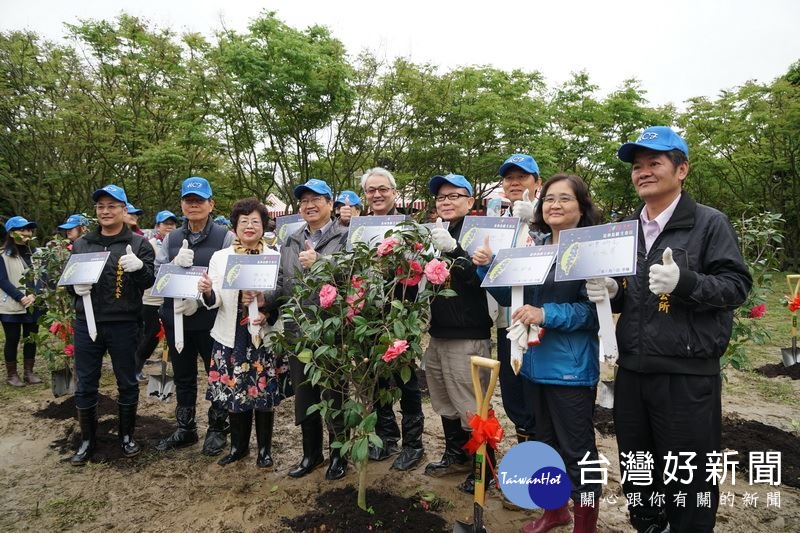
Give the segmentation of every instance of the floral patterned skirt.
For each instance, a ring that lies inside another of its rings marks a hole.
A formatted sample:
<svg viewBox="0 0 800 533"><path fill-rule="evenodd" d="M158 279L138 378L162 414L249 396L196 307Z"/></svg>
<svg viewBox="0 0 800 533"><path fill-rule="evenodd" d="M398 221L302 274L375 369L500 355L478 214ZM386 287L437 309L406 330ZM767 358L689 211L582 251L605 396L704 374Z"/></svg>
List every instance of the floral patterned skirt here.
<svg viewBox="0 0 800 533"><path fill-rule="evenodd" d="M288 362L282 358L276 357L272 351L263 345L258 348L254 347L246 324L242 325L239 315L233 348L214 342L208 378L209 385L206 394L206 399L214 402L232 412L245 412L253 409L260 410L269 410L278 405L283 397L279 390L279 377L288 371Z"/></svg>

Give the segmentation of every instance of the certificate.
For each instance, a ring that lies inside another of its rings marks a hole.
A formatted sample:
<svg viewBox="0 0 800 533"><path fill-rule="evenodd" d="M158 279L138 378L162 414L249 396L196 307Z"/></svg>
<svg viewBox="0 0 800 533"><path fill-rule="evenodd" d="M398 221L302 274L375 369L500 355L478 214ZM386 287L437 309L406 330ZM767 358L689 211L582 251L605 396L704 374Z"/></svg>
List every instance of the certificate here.
<svg viewBox="0 0 800 533"><path fill-rule="evenodd" d="M501 217L465 216L458 242L471 257L477 248L484 244L485 237L489 236L489 245L495 254L500 250L513 247L519 221L518 217Z"/></svg>
<svg viewBox="0 0 800 533"><path fill-rule="evenodd" d="M300 214L292 214L290 215L281 216L276 218L276 227L275 231L277 238L277 242L280 246L284 245L289 236L298 231L305 223Z"/></svg>
<svg viewBox="0 0 800 533"><path fill-rule="evenodd" d="M58 281L57 285L61 286L81 284L94 284L98 281L104 267L111 253L106 251L71 255Z"/></svg>
<svg viewBox="0 0 800 533"><path fill-rule="evenodd" d="M595 278L622 276L635 274L638 242L638 221L634 220L597 226L564 230L559 233L559 247L555 281L579 280Z"/></svg>
<svg viewBox="0 0 800 533"><path fill-rule="evenodd" d="M162 297L188 299L197 299L199 296L198 287L198 282L203 273L207 271L208 267L198 266L194 266L186 268L173 264L162 264L159 268L154 284L151 290L151 295L157 297Z"/></svg>
<svg viewBox="0 0 800 533"><path fill-rule="evenodd" d="M254 255L246 254L230 254L228 258L222 285L222 289L251 290L268 290L275 289L278 275L280 255L275 253Z"/></svg>
<svg viewBox="0 0 800 533"><path fill-rule="evenodd" d="M490 267L488 272L481 285L483 287L500 287L534 285L539 285L543 284L552 266L558 251L558 246L554 245L504 249L498 252Z"/></svg>
<svg viewBox="0 0 800 533"><path fill-rule="evenodd" d="M385 236L387 232L394 230L399 224L407 219L406 215L385 215L381 216L360 216L351 218L349 228L346 247L348 251L352 250L355 243L360 242L366 243L371 247L376 247Z"/></svg>

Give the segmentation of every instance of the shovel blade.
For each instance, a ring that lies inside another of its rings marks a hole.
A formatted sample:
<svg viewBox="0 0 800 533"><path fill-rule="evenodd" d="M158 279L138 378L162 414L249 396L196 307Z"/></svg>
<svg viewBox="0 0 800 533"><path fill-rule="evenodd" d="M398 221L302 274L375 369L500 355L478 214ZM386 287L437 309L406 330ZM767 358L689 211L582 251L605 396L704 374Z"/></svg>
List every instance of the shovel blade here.
<svg viewBox="0 0 800 533"><path fill-rule="evenodd" d="M612 409L614 404L614 381L598 381L598 404L602 407L609 409Z"/></svg>
<svg viewBox="0 0 800 533"><path fill-rule="evenodd" d="M800 351L795 348L782 348L781 351L783 365L786 367L790 367L796 364L800 363Z"/></svg>
<svg viewBox="0 0 800 533"><path fill-rule="evenodd" d="M161 395L164 388L164 383L160 375L156 376L150 375L148 377L147 396L159 397Z"/></svg>
<svg viewBox="0 0 800 533"><path fill-rule="evenodd" d="M159 398L162 401L168 401L172 395L174 391L174 381L170 379L164 385Z"/></svg>
<svg viewBox="0 0 800 533"><path fill-rule="evenodd" d="M474 502L474 519L472 524L461 521L457 521L453 529L453 533L488 533L483 522L483 507L478 502Z"/></svg>

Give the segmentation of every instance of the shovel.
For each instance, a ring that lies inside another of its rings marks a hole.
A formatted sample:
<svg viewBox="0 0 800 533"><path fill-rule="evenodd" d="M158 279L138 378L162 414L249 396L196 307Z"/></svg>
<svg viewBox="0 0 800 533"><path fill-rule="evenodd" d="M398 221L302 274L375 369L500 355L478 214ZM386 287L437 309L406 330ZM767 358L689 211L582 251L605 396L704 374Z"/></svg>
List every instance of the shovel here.
<svg viewBox="0 0 800 533"><path fill-rule="evenodd" d="M782 360L785 367L790 367L796 364L800 363L800 355L797 348L797 315L795 311L792 315L792 328L791 332L792 336L792 348L781 348ZM786 275L788 285L791 298L795 298L800 291L800 275Z"/></svg>
<svg viewBox="0 0 800 533"><path fill-rule="evenodd" d="M481 419L485 419L488 413L490 400L492 396L499 376L500 361L477 356L471 356L471 363L472 381L476 399L476 408ZM474 506L473 524L457 521L453 529L453 533L486 533L483 523L483 509L485 501L486 451L486 443L484 442L475 453ZM490 369L490 379L485 395L482 390L479 374L479 367Z"/></svg>
<svg viewBox="0 0 800 533"><path fill-rule="evenodd" d="M147 391L148 397L154 397L162 401L168 401L174 390L174 383L173 379L167 376L167 362L169 350L165 346L162 350L161 367L161 371L160 375L149 375Z"/></svg>

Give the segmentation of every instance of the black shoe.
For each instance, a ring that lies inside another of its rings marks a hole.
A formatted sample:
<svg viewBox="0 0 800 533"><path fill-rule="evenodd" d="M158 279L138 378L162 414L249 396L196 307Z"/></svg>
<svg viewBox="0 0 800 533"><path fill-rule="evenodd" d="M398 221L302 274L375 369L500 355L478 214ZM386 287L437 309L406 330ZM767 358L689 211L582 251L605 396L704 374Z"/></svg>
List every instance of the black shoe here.
<svg viewBox="0 0 800 533"><path fill-rule="evenodd" d="M255 419L256 437L258 448L258 453L256 461L256 465L261 468L268 468L273 466L273 460L271 456L271 447L273 434L274 418L274 411L257 411L255 413Z"/></svg>
<svg viewBox="0 0 800 533"><path fill-rule="evenodd" d="M456 473L468 472L471 468L471 461L469 456L463 447L467 442L469 438L469 433L462 428L460 418L452 419L442 417L442 422L445 439L445 451L440 461L429 463L425 469L425 475L436 477Z"/></svg>
<svg viewBox="0 0 800 533"><path fill-rule="evenodd" d="M391 467L392 470L406 471L416 467L421 461L425 454L423 448L413 448L404 446L399 454L394 461Z"/></svg>
<svg viewBox="0 0 800 533"><path fill-rule="evenodd" d="M89 461L93 454L96 442L97 420L96 405L87 409L77 409L77 416L81 432L81 441L76 452L70 460L71 465L76 466L83 466Z"/></svg>
<svg viewBox="0 0 800 533"><path fill-rule="evenodd" d="M156 445L156 450L163 452L172 449L186 447L198 442L198 438L195 414L195 407L176 406L176 411L177 429L170 436L163 439Z"/></svg>
<svg viewBox="0 0 800 533"><path fill-rule="evenodd" d="M138 443L134 440L133 435L135 427L137 410L137 404L125 405L118 404L119 422L119 437L123 455L124 457L129 458L136 456L141 452L141 448Z"/></svg>
<svg viewBox="0 0 800 533"><path fill-rule="evenodd" d="M400 454L393 463L391 468L396 470L405 471L417 466L424 456L424 450L422 442L422 436L424 429L424 416L422 412L411 415L403 414L402 421L402 431L403 447Z"/></svg>
<svg viewBox="0 0 800 533"><path fill-rule="evenodd" d="M303 457L300 462L288 472L289 477L298 478L306 475L323 463L322 446L323 434L322 421L319 415L316 414L309 417L301 423L302 435Z"/></svg>
<svg viewBox="0 0 800 533"><path fill-rule="evenodd" d="M208 428L205 437L201 454L208 456L216 456L222 453L227 445L227 435L230 430L228 422L228 411L211 406L208 410Z"/></svg>
<svg viewBox="0 0 800 533"><path fill-rule="evenodd" d="M231 439L231 444L229 453L218 461L218 464L222 466L232 463L241 459L249 454L249 445L253 421L253 410L237 413L229 412Z"/></svg>
<svg viewBox="0 0 800 533"><path fill-rule="evenodd" d="M368 447L368 459L374 461L382 461L393 455L397 454L400 450L397 445L397 441L392 441L384 440L381 448L370 443Z"/></svg>
<svg viewBox="0 0 800 533"><path fill-rule="evenodd" d="M346 474L348 461L340 455L340 449L330 449L330 463L325 475L325 480L337 480L343 478Z"/></svg>

